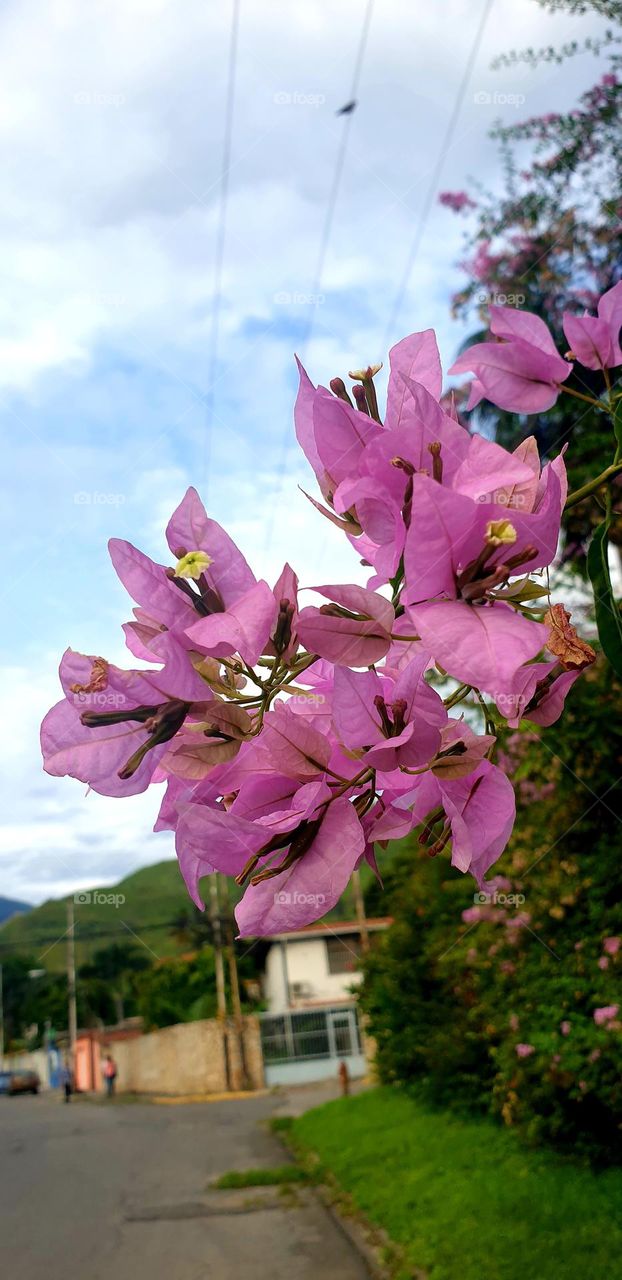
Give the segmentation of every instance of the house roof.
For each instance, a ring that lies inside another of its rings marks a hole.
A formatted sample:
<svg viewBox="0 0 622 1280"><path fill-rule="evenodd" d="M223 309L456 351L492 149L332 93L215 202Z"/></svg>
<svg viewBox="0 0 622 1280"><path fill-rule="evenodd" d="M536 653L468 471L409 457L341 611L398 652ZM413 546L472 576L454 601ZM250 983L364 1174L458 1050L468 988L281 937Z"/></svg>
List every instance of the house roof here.
<svg viewBox="0 0 622 1280"><path fill-rule="evenodd" d="M349 921L333 921L327 922L321 921L305 926L301 929L267 936L264 940L269 943L300 941L315 937L331 937L345 935L361 934L361 927L358 921L347 920ZM377 932L387 929L393 922L392 917L366 918L366 927L369 932Z"/></svg>

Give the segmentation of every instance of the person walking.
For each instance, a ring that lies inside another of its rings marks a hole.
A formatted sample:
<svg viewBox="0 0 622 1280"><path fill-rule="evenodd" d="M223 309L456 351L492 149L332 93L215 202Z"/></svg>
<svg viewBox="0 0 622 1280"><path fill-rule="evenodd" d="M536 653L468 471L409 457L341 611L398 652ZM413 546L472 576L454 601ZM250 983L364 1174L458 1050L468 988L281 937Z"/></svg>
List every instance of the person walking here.
<svg viewBox="0 0 622 1280"><path fill-rule="evenodd" d="M73 1090L73 1073L68 1059L66 1058L61 1069L60 1080L64 1094L64 1101L67 1105L70 1101Z"/></svg>
<svg viewBox="0 0 622 1280"><path fill-rule="evenodd" d="M111 1054L109 1052L105 1057L103 1068L103 1074L106 1090L107 1097L113 1097L115 1090L115 1083L117 1076L117 1066Z"/></svg>

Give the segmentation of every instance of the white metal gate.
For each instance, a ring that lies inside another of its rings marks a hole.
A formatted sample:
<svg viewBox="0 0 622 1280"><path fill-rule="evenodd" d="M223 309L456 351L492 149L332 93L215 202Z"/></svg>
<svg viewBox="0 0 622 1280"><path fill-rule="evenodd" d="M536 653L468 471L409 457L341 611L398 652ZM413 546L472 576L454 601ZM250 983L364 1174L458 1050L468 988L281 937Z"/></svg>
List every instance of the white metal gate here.
<svg viewBox="0 0 622 1280"><path fill-rule="evenodd" d="M364 1076L366 1067L356 1009L354 1005L307 1010L290 1011L277 1015L261 1014L261 1037L266 1081L268 1085L306 1083L336 1076L340 1061L346 1061L351 1077Z"/></svg>

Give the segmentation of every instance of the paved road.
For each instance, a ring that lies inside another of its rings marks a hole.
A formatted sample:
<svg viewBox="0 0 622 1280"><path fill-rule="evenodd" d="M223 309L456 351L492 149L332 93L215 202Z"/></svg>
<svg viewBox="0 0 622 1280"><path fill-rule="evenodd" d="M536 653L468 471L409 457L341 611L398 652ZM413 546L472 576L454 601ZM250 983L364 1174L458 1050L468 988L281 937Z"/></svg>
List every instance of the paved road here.
<svg viewBox="0 0 622 1280"><path fill-rule="evenodd" d="M309 1190L303 1188L290 1206L276 1188L225 1192L210 1191L208 1183L227 1169L284 1163L283 1149L262 1123L275 1111L288 1111L287 1100L273 1096L208 1104L159 1105L74 1101L67 1107L56 1096L0 1098L0 1232L3 1273L15 1280L141 1280L318 1280L365 1280L369 1273L344 1236Z"/></svg>

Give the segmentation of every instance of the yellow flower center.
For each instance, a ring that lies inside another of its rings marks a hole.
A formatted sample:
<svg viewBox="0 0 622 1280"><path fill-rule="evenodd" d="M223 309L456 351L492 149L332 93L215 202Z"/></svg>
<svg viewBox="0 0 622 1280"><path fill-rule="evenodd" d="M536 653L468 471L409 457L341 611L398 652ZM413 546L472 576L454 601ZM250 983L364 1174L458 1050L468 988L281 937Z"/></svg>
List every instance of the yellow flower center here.
<svg viewBox="0 0 622 1280"><path fill-rule="evenodd" d="M517 539L517 532L513 524L507 518L488 522L486 528L486 542L490 545L496 547L504 545L513 545Z"/></svg>
<svg viewBox="0 0 622 1280"><path fill-rule="evenodd" d="M199 579L203 571L209 567L213 562L212 558L205 552L198 550L187 552L184 556L179 559L175 567L175 576L182 578L191 578L195 580Z"/></svg>

